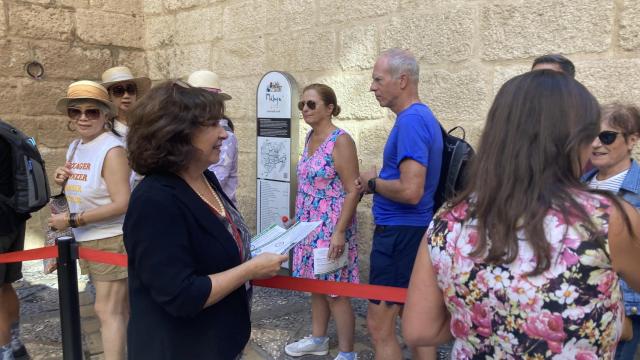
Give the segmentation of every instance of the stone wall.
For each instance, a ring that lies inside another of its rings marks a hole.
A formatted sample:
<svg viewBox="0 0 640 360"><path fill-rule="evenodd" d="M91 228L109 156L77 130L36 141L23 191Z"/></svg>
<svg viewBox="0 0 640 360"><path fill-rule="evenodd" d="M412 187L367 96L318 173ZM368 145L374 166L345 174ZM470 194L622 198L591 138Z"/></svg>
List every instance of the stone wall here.
<svg viewBox="0 0 640 360"><path fill-rule="evenodd" d="M414 52L421 64L420 94L447 128L463 124L472 143L477 141L488 109L495 94L505 79L528 70L535 56L551 52L564 53L576 63L578 79L588 86L602 102L616 100L640 103L640 2L636 0L545 0L534 2L519 0L391 0L383 2L371 0L182 0L109 1L105 0L48 0L34 1L0 0L0 66L0 115L35 135L47 157L50 171L62 161L62 155L71 135L65 129L66 119L55 113L54 103L72 79L96 78L104 68L117 64L131 65L137 73L147 70L153 81L186 76L196 69L211 69L221 75L223 89L234 97L228 104L228 112L236 124L240 145L240 188L238 193L242 211L251 225L255 225L255 91L261 76L270 69L290 72L301 86L314 82L325 82L335 89L343 111L336 123L349 131L356 141L363 168L380 164L382 148L395 119L393 114L380 107L368 91L374 59L379 52L390 47L406 47ZM359 208L361 254L367 256L371 234L370 199L364 199ZM44 81L34 81L24 75L23 64L35 58L46 64L47 76Z"/></svg>
<svg viewBox="0 0 640 360"><path fill-rule="evenodd" d="M235 98L227 104L230 115L235 122L240 143L240 182L239 197L243 213L251 224L255 224L255 91L261 75L270 70L290 71L301 86L314 82L325 82L335 89L343 111L336 123L349 131L356 141L363 166L380 165L383 144L393 124L394 115L379 106L368 90L376 54L389 47L404 47L412 50L421 63L420 95L446 127L463 125L472 141L477 142L488 109L497 90L510 77L528 70L534 57L551 52L564 53L576 63L578 79L583 82L604 102L615 100L640 102L640 2L633 0L546 0L535 2L520 0L489 1L437 0L391 0L382 2L371 0L273 0L192 1L144 0L146 40L145 45L150 74L154 80L184 76L199 68L212 69L222 76L222 87ZM361 254L366 263L371 235L370 199L365 199L359 207Z"/></svg>
<svg viewBox="0 0 640 360"><path fill-rule="evenodd" d="M68 84L76 80L84 79L97 80L105 69L120 64L129 66L136 72L146 73L145 54L143 50L144 38L143 4L141 0L46 0L32 1L0 0L0 118L16 126L35 138L44 157L49 175L64 162L65 151L74 134L67 130L67 117L57 112L55 106L57 99L65 95ZM42 243L43 235L42 226L47 215L44 210L34 216L28 223L28 246L37 246ZM45 73L42 79L36 80L28 76L25 70L25 63L38 60L44 67ZM60 188L52 184L52 191L57 193Z"/></svg>

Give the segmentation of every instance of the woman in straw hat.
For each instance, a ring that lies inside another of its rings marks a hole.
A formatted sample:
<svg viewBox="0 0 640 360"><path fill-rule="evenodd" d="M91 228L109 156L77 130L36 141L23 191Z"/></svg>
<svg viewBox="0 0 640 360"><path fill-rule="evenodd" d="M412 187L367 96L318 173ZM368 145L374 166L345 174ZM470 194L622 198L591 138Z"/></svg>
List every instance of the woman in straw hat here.
<svg viewBox="0 0 640 360"><path fill-rule="evenodd" d="M102 85L107 89L110 98L117 109L117 113L114 123L114 129L119 133L126 138L128 131L128 119L127 112L136 102L142 95L148 91L151 85L151 80L147 77L135 77L127 66L117 66L104 71L102 75Z"/></svg>
<svg viewBox="0 0 640 360"><path fill-rule="evenodd" d="M109 100L107 90L100 84L90 81L77 81L68 86L67 96L58 101L57 109L69 116L69 127L78 133L79 139L73 141L68 150L66 165L55 170L55 182L63 187L69 204L69 213L57 214L48 219L49 226L59 230L71 227L76 240L83 246L115 253L125 253L122 234L122 226L130 195L129 176L130 172L122 139L113 133L113 117L117 110ZM128 318L127 272L126 268L80 260L82 274L89 274L96 288L95 311L101 323L101 333L105 359L123 359Z"/></svg>
<svg viewBox="0 0 640 360"><path fill-rule="evenodd" d="M234 132L233 122L225 115L219 122L227 133L227 138L223 140L220 157L219 161L209 167L210 171L214 172L224 191L234 204L237 205L236 192L238 185L238 142ZM217 94L223 100L231 100L231 96L223 92L220 86L218 75L212 71L200 70L192 73L188 78L187 83L192 86L202 88L210 92Z"/></svg>

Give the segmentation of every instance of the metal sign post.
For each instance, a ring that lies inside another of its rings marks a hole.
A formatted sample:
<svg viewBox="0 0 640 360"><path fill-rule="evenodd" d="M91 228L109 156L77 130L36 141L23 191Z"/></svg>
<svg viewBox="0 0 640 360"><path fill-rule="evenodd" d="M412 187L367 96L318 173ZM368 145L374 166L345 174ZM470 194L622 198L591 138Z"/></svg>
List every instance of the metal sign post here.
<svg viewBox="0 0 640 360"><path fill-rule="evenodd" d="M296 81L292 76L283 72L273 71L265 74L258 85L257 92L257 185L257 232L261 231L275 223L279 224L283 215L293 219L295 209L295 199L297 184L296 169L299 155L298 146L298 111L295 105L298 98Z"/></svg>

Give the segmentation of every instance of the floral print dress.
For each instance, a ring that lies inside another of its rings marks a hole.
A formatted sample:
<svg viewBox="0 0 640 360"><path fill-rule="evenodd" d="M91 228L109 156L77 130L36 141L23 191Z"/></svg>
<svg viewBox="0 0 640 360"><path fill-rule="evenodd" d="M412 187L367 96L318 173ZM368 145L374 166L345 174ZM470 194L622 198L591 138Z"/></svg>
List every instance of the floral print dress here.
<svg viewBox="0 0 640 360"><path fill-rule="evenodd" d="M318 276L314 276L313 265L313 248L329 248L332 235L341 213L346 193L335 167L332 154L335 143L338 137L346 133L341 129L336 129L329 136L316 150L313 154L308 154L308 144L311 134L307 134L305 148L297 167L298 185L296 201L296 221L322 221L321 225L312 232L294 248L292 271L293 276L298 277L356 283L359 283L359 274L356 237L356 222L355 215L345 234L346 241L345 248L348 258L348 265L334 273Z"/></svg>
<svg viewBox="0 0 640 360"><path fill-rule="evenodd" d="M549 210L544 222L545 230L551 247L552 263L550 269L537 276L526 275L535 268L535 258L529 243L520 237L518 256L513 263L505 265L491 265L470 255L478 239L475 219L462 222L470 208L469 202L462 202L452 209L445 209L437 214L428 230L429 248L439 287L443 292L445 304L451 315L450 329L456 340L452 354L452 359L579 359L583 360L612 359L621 331L623 308L618 276L612 269L608 248L608 229L610 201L603 196L586 193L575 194L601 233L590 235L578 220L563 221L562 215L557 210ZM589 240L595 237L605 240L604 244Z"/></svg>

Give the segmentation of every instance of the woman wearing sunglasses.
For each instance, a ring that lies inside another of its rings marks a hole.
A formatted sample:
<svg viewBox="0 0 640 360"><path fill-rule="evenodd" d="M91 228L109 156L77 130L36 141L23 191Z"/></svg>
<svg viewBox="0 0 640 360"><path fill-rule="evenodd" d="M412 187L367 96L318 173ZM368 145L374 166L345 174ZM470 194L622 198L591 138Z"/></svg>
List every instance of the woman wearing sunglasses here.
<svg viewBox="0 0 640 360"><path fill-rule="evenodd" d="M583 176L583 180L592 188L610 191L617 194L630 203L635 207L640 209L640 167L636 161L631 158L632 152L640 136L640 110L636 106L613 103L602 107L601 131L592 144L591 161L594 168ZM616 359L625 360L633 360L640 340L640 293L633 291L623 279L621 284L625 306L626 317L624 323L622 338L617 348Z"/></svg>
<svg viewBox="0 0 640 360"><path fill-rule="evenodd" d="M311 128L306 138L305 148L298 165L298 190L296 200L296 221L319 221L323 223L293 249L292 270L293 276L298 277L340 282L359 283L356 229L356 209L359 199L359 193L355 187L355 180L359 175L357 151L353 139L343 130L337 127L332 121L332 117L338 115L340 111L333 89L323 84L311 84L305 88L298 106L302 113L304 120ZM309 354L326 355L329 349L329 340L327 330L329 318L332 314L336 323L339 353L335 359L344 360L355 360L357 356L353 349L355 321L350 298L339 296L328 296L321 294L311 294L312 335L285 346L285 353L291 356L301 356ZM314 274L314 256L321 256L317 250L326 252L325 258L333 260L346 261L346 265L328 274Z"/></svg>
<svg viewBox="0 0 640 360"><path fill-rule="evenodd" d="M102 75L102 85L108 90L110 98L113 103L117 108L117 112L115 120L115 130L126 138L128 131L128 111L137 101L142 96L148 91L151 85L150 79L146 77L135 77L127 66L117 66L104 71Z"/></svg>
<svg viewBox="0 0 640 360"><path fill-rule="evenodd" d="M91 81L78 81L69 86L66 97L59 100L56 108L69 116L69 127L77 132L79 139L73 141L67 152L67 161L65 165L56 169L54 181L63 187L71 212L54 215L48 219L48 226L60 230L71 227L75 238L82 246L115 253L125 253L122 227L130 193L129 177L130 171L122 139L113 133L113 117L116 112L115 106L111 103L106 89L99 84ZM101 333L105 359L110 360L124 359L125 337L129 312L127 298L127 268L80 260L81 273L89 275L96 289L95 310L101 325Z"/></svg>

